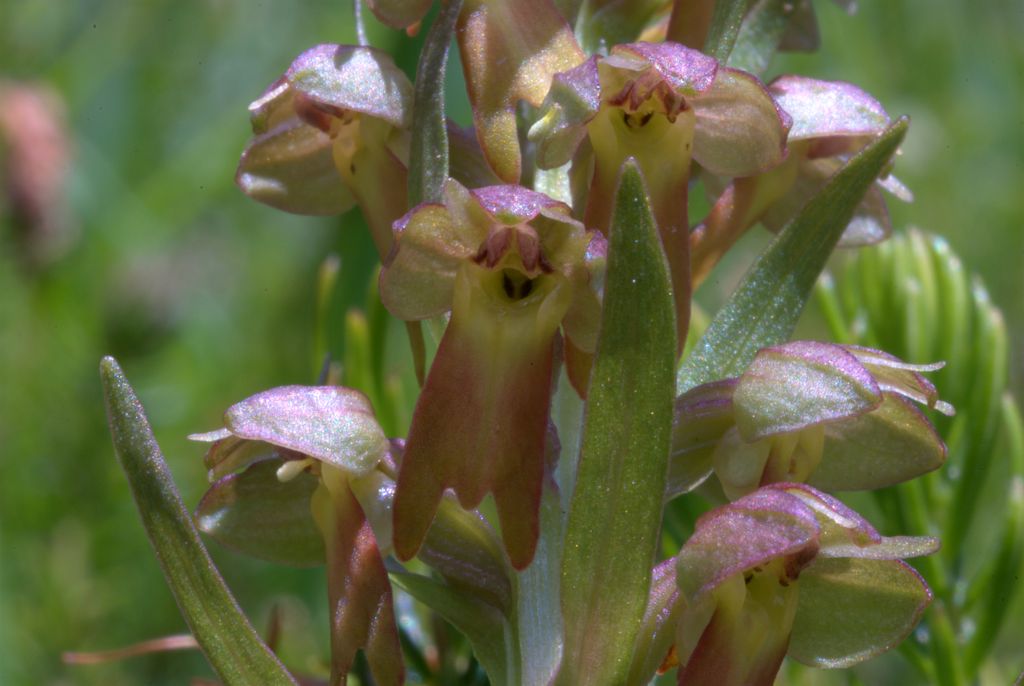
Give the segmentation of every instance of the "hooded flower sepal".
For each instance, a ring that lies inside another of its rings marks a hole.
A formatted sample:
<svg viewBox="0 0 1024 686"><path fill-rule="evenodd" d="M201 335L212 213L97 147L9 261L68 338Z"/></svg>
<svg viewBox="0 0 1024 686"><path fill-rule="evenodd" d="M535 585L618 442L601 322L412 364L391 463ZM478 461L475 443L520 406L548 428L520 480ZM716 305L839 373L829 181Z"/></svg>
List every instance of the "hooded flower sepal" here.
<svg viewBox="0 0 1024 686"><path fill-rule="evenodd" d="M798 76L782 76L769 84L768 89L780 107L793 119L788 139L790 154L781 165L765 173L726 182L713 174L704 175L705 185L718 196L711 211L690 236L694 284L702 282L721 257L747 229L759 222L774 233L780 231L842 166L852 156L889 126L890 118L880 104L866 92L848 83L825 81ZM909 191L887 171L869 189L857 207L839 243L843 247L863 246L884 240L891 232L891 224L882 189L905 201L913 199Z"/></svg>
<svg viewBox="0 0 1024 686"><path fill-rule="evenodd" d="M196 440L213 442L205 460L213 475L245 469L218 479L201 502L196 516L200 528L232 547L277 561L312 565L325 558L328 568L328 594L331 607L332 683L344 684L358 649L364 650L376 683L399 686L404 680L404 668L393 607L392 592L374 530L352 487L358 480L369 476L388 456L390 445L374 416L367 398L355 390L333 386L316 387L290 386L263 391L234 405L225 412L225 430L192 436Z"/></svg>
<svg viewBox="0 0 1024 686"><path fill-rule="evenodd" d="M588 259L602 252L588 249L596 237L570 216L568 206L522 187L498 186L468 191L455 182L448 182L443 205L421 205L396 224L397 244L380 276L383 303L397 316L409 320L436 316L450 309L452 314L415 410L400 471L395 502L395 550L403 560L415 556L446 488L452 488L463 507L474 508L488 492L494 494L506 546L514 567L524 568L532 559L538 533L538 513L552 375L555 337L560 328L582 350L593 352L600 309Z"/></svg>
<svg viewBox="0 0 1024 686"><path fill-rule="evenodd" d="M541 110L542 118L529 130L529 137L537 146L537 164L543 168L553 168L569 162L585 138L589 141L593 167L584 215L586 225L608 234L615 188L623 162L635 157L647 182L651 205L669 262L676 301L680 347L685 340L689 319L690 285L689 226L687 197L691 158L715 173L732 177L761 173L783 161L789 122L758 79L748 73L718 65L717 60L678 44L641 42L615 46L606 58L595 57L567 72L557 75Z"/></svg>
<svg viewBox="0 0 1024 686"><path fill-rule="evenodd" d="M938 468L945 460L946 448L930 423L908 400L912 400L950 415L952 407L938 399L935 387L918 372L936 370L943 365L909 365L886 353L865 348L807 341L799 341L761 350L741 377L699 386L677 399L669 488L669 495L695 488L714 470L729 498L737 498L765 484L781 481L802 481L827 490L857 490L878 488L898 483Z"/></svg>
<svg viewBox="0 0 1024 686"><path fill-rule="evenodd" d="M684 607L678 626L675 650L679 661L678 684L690 686L770 686L786 654L805 664L821 667L847 667L893 648L908 635L933 597L930 590L917 573L901 559L935 552L939 542L930 538L884 538L861 517L834 498L803 485L775 483L708 513L697 521L695 531L676 557L676 577Z"/></svg>
<svg viewBox="0 0 1024 686"><path fill-rule="evenodd" d="M543 102L555 74L573 68L586 58L571 29L551 0L465 0L457 22L457 36L468 94L473 111L474 124L484 153L497 175L506 183L519 183L522 165L515 109L521 99L536 107Z"/></svg>
<svg viewBox="0 0 1024 686"><path fill-rule="evenodd" d="M405 186L408 139L406 131L411 123L412 85L386 53L367 47L321 44L299 55L283 76L272 84L250 107L254 136L242 155L235 180L247 196L288 212L304 214L338 214L358 204L368 223L382 258L391 246L391 223L406 211Z"/></svg>

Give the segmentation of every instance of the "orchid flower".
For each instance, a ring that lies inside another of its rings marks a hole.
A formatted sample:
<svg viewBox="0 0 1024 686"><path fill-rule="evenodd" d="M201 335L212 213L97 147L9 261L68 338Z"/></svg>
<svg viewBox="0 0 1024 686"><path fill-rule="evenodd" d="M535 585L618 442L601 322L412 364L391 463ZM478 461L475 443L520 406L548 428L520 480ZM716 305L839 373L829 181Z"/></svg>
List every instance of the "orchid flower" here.
<svg viewBox="0 0 1024 686"><path fill-rule="evenodd" d="M416 407L398 480L395 502L395 547L399 558L411 558L420 546L445 488L452 487L464 508L474 508L489 491L494 493L506 546L517 569L530 563L536 542L556 336L560 328L581 350L594 351L600 307L596 291L604 254L604 240L570 217L568 207L539 193L515 186L497 186L468 191L455 181L447 183L443 205L422 204L396 223L397 246L385 264L379 281L383 303L394 315L406 320L426 319L451 311L451 317Z"/></svg>
<svg viewBox="0 0 1024 686"><path fill-rule="evenodd" d="M306 565L326 561L331 612L332 684L344 684L358 649L363 648L377 683L397 686L405 681L391 589L378 541L368 517L387 521L374 494L381 481L376 467L389 460L389 444L365 396L354 390L333 386L318 387L288 386L264 391L235 404L225 412L226 429L190 436L195 440L212 443L205 460L214 484L199 505L198 524L234 547L276 561ZM241 499L243 508L230 507Z"/></svg>
<svg viewBox="0 0 1024 686"><path fill-rule="evenodd" d="M839 501L806 485L774 484L707 513L697 521L695 531L676 557L676 578L683 607L677 628L675 649L669 661L679 663L678 682L682 686L771 686L784 656L817 667L848 667L893 648L910 633L931 601L931 591L917 572L901 559L933 553L938 549L938 540L924 537L882 537L869 523Z"/></svg>
<svg viewBox="0 0 1024 686"><path fill-rule="evenodd" d="M613 192L620 168L627 158L635 157L648 184L651 204L670 266L677 309L678 341L685 342L689 319L690 287L689 227L687 198L691 158L713 173L731 177L750 175L768 170L783 161L789 122L756 76L723 66L700 52L672 43L633 43L613 47L608 57L594 57L574 69L557 75L542 108L542 118L529 130L529 138L537 144L537 163L542 169L562 166L584 149L576 164L588 169L585 139L592 153L593 174L582 172L588 189L584 221L588 227L607 233L610 227Z"/></svg>
<svg viewBox="0 0 1024 686"><path fill-rule="evenodd" d="M848 83L823 81L799 76L782 76L767 86L777 103L794 120L788 139L790 154L782 164L766 173L734 179L728 186L712 175L705 175L705 184L719 195L708 216L690 236L693 279L695 285L703 281L724 253L749 228L759 222L773 232L778 232L848 159L889 126L891 120L880 104L866 92ZM858 206L839 244L849 247L878 243L891 233L891 224L881 189L885 190L908 202L913 196L894 176L884 176L872 186Z"/></svg>
<svg viewBox="0 0 1024 686"><path fill-rule="evenodd" d="M806 341L799 341L761 350L741 376L700 386L677 399L669 489L670 495L696 487L714 470L728 497L737 498L771 482L805 482L828 491L874 489L898 483L938 468L945 460L946 448L930 423L908 400L913 400L951 415L952 407L938 400L934 386L918 373L936 370L943 365L911 365L882 352L864 348Z"/></svg>
<svg viewBox="0 0 1024 686"><path fill-rule="evenodd" d="M385 257L392 244L391 225L407 208L405 184L408 128L411 123L412 84L386 53L372 48L326 44L306 50L250 107L254 135L240 159L236 181L246 194L268 205L294 213L319 215L343 213L358 204L369 226L379 254Z"/></svg>

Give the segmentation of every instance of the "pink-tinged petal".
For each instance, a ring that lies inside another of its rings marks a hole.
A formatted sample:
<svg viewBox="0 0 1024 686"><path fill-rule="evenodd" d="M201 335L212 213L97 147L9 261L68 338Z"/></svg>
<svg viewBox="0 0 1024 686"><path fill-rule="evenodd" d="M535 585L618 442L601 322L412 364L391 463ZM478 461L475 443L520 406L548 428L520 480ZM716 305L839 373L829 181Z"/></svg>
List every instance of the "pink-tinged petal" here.
<svg viewBox="0 0 1024 686"><path fill-rule="evenodd" d="M471 190L470 192L484 210L490 214L497 223L510 226L531 221L546 210L554 210L559 214L567 218L571 211L568 206L541 193L516 185L497 185ZM567 224L579 226L578 222L568 219Z"/></svg>
<svg viewBox="0 0 1024 686"><path fill-rule="evenodd" d="M395 223L396 246L385 262L380 278L380 294L385 307L395 316L406 321L424 319L442 314L451 308L455 278L459 265L476 254L489 232L490 218L472 200L469 192L458 183L450 181L446 186L444 205L423 204L415 208Z"/></svg>
<svg viewBox="0 0 1024 686"><path fill-rule="evenodd" d="M934 385L918 372L935 371L945 366L944 362L929 364L913 364L904 362L886 352L858 346L845 346L873 375L882 389L909 398L949 416L955 415L955 411L952 405L938 399L938 393Z"/></svg>
<svg viewBox="0 0 1024 686"><path fill-rule="evenodd" d="M244 439L234 436L227 428L206 434L194 434L187 437L191 440L212 443L204 458L204 463L208 470L208 479L212 482L261 460L277 456L279 449L266 443Z"/></svg>
<svg viewBox="0 0 1024 686"><path fill-rule="evenodd" d="M677 558L677 582L689 605L697 604L729 578L774 559L791 557L803 563L813 558L818 549L819 524L814 512L800 499L779 489L763 488L730 504L719 507L698 519L693 536L684 544Z"/></svg>
<svg viewBox="0 0 1024 686"><path fill-rule="evenodd" d="M858 416L879 406L882 401L881 390L873 377L854 356L838 345L808 341L796 341L779 346L762 349L739 380L733 398L737 427L744 440L752 441L775 434L799 430L820 423Z"/></svg>
<svg viewBox="0 0 1024 686"><path fill-rule="evenodd" d="M555 74L569 70L585 60L585 56L577 43L570 28L550 0L518 0L512 3L501 0L468 0L464 5L457 24L457 34L470 101L473 107L475 128L485 154L498 176L508 183L517 183L520 176L521 164L514 106L522 99L537 107L542 104Z"/></svg>
<svg viewBox="0 0 1024 686"><path fill-rule="evenodd" d="M679 494L688 492L703 483L712 471L712 457L721 438L734 424L732 397L736 384L736 379L728 379L696 387L675 400L675 417L672 434L672 450L670 456L666 492L669 498Z"/></svg>
<svg viewBox="0 0 1024 686"><path fill-rule="evenodd" d="M806 484L781 483L768 486L765 490L785 492L797 498L816 513L823 528L820 539L821 544L838 542L843 543L852 541L861 545L873 545L881 541L881 536L867 520L833 496L818 490Z"/></svg>
<svg viewBox="0 0 1024 686"><path fill-rule="evenodd" d="M704 93L711 88L719 70L718 61L698 51L677 43L667 42L657 43L637 42L628 44L614 46L604 63L615 68L642 71L648 68L653 69L668 86L679 94L685 96L693 96ZM616 104L617 94L608 92L601 93L605 100ZM630 97L648 98L651 94L640 92L631 92Z"/></svg>
<svg viewBox="0 0 1024 686"><path fill-rule="evenodd" d="M367 473L380 461L388 450L388 442L376 420L369 402L363 394L351 389L334 386L317 387L299 386L284 386L259 393L230 407L225 414L225 425L238 437L269 443L312 457L354 474Z"/></svg>
<svg viewBox="0 0 1024 686"><path fill-rule="evenodd" d="M911 567L900 561L887 560L818 558L805 570L800 579L800 600L789 648L789 655L801 663L824 668L841 668L851 666L894 648L909 635L932 600L932 593L921 577Z"/></svg>
<svg viewBox="0 0 1024 686"><path fill-rule="evenodd" d="M415 555L426 534L445 488L452 487L464 508L476 507L488 492L494 493L506 549L515 568L523 569L532 559L539 530L539 510L552 369L553 337L572 297L564 278L557 273L538 276L527 293L510 294L504 269L488 269L467 261L458 271L452 315L416 407L399 475L395 505L395 547L399 558L408 559Z"/></svg>
<svg viewBox="0 0 1024 686"><path fill-rule="evenodd" d="M330 114L339 114L344 111L356 112L378 118L398 128L407 128L411 124L412 84L387 53L373 48L346 45L322 44L309 49L296 58L285 74L285 78L294 92L303 96L316 108Z"/></svg>
<svg viewBox="0 0 1024 686"><path fill-rule="evenodd" d="M786 193L766 209L759 219L770 231L777 233L802 209L804 205L822 189L830 177L842 167L843 161L838 156L800 161L796 177ZM854 247L876 243L888 237L892 230L890 218L885 201L877 186L872 185L857 207L852 218L839 243L843 247Z"/></svg>
<svg viewBox="0 0 1024 686"><path fill-rule="evenodd" d="M863 90L849 83L837 81L826 81L800 76L788 75L780 77L769 84L769 90L779 106L792 117L793 123L789 136L790 142L816 138L841 136L846 137L872 137L882 132L889 124L889 117L879 102Z"/></svg>
<svg viewBox="0 0 1024 686"><path fill-rule="evenodd" d="M404 667L393 605L391 585L371 527L345 479L330 479L329 487L321 487L314 495L312 507L316 521L323 535L327 554L328 588L331 635L331 684L344 685L359 648L364 651L375 682L384 686L400 686L404 681Z"/></svg>
<svg viewBox="0 0 1024 686"><path fill-rule="evenodd" d="M434 0L366 0L367 4L376 17L384 24L396 29L405 29L422 20Z"/></svg>
<svg viewBox="0 0 1024 686"><path fill-rule="evenodd" d="M674 559L667 559L655 566L652 572L651 586L649 600L641 624L629 674L628 684L648 684L659 670L670 653L675 637L675 630L684 609L684 603L680 600L676 580L676 567Z"/></svg>
<svg viewBox="0 0 1024 686"><path fill-rule="evenodd" d="M718 70L712 86L693 98L697 121L694 135L693 158L712 173L730 177L747 176L766 171L780 163L786 154L787 133L792 123L788 116L780 110L763 84L755 76L739 70L723 67Z"/></svg>
<svg viewBox="0 0 1024 686"><path fill-rule="evenodd" d="M551 169L565 164L573 158L580 144L586 136L586 125L598 112L601 102L601 88L598 69L598 57L594 56L573 69L554 75L550 89L541 108L541 118L529 129L528 138L537 145L536 162L541 169Z"/></svg>
<svg viewBox="0 0 1024 686"><path fill-rule="evenodd" d="M883 404L873 411L845 421L828 424L825 428L825 446L821 464L808 480L809 484L826 491L871 490L897 484L936 469L946 460L946 448L941 438L924 415L905 399L890 393L883 393Z"/></svg>
<svg viewBox="0 0 1024 686"><path fill-rule="evenodd" d="M298 214L325 215L339 214L351 208L355 202L335 167L330 137L318 129L304 123L296 117L284 121L253 139L243 152L236 174L236 183L245 194L258 201L284 211Z"/></svg>
<svg viewBox="0 0 1024 686"><path fill-rule="evenodd" d="M320 480L305 470L285 483L278 479L277 470L282 464L281 459L268 459L256 463L240 473L229 475L219 480L205 493L196 509L195 520L199 529L229 549L268 561L300 567L323 565L325 560L323 539L311 515L310 500Z"/></svg>
<svg viewBox="0 0 1024 686"><path fill-rule="evenodd" d="M822 557L844 557L879 560L892 560L931 554L938 550L939 544L937 539L930 537L883 537L863 517L834 497L805 484L777 484L770 487L796 496L815 512L821 527L819 539L820 547L818 555Z"/></svg>

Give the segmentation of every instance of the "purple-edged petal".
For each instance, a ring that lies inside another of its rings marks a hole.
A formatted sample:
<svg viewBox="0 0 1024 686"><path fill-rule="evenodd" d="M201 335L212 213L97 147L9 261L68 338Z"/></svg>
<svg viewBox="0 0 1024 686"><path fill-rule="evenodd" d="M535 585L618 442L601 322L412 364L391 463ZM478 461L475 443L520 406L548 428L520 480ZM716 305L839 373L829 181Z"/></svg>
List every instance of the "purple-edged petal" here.
<svg viewBox="0 0 1024 686"><path fill-rule="evenodd" d="M872 376L854 356L838 345L805 341L797 341L759 351L752 363L740 378L733 397L737 427L744 440L752 441L775 434L794 431L819 423L853 417L872 410L882 402L881 390Z"/></svg>
<svg viewBox="0 0 1024 686"><path fill-rule="evenodd" d="M923 580L909 565L897 560L843 559L818 558L806 569L800 579L800 601L794 623L788 654L799 662L817 667L834 668L848 667L894 648L913 630L932 598L931 592Z"/></svg>
<svg viewBox="0 0 1024 686"><path fill-rule="evenodd" d="M378 118L398 128L406 128L411 124L413 91L411 83L386 52L366 47L330 44L323 44L314 47L299 55L286 72L285 78L294 92L303 96L315 107L331 114L352 111Z"/></svg>
<svg viewBox="0 0 1024 686"><path fill-rule="evenodd" d="M946 448L941 438L924 415L905 399L890 393L883 393L883 404L873 411L845 421L832 423L826 426L823 458L818 468L808 480L809 484L826 491L855 490L870 490L897 484L936 469L945 462Z"/></svg>
<svg viewBox="0 0 1024 686"><path fill-rule="evenodd" d="M888 126L890 119L879 102L863 90L851 84L838 81L826 81L800 76L789 75L780 77L769 84L768 88L780 107L792 117L793 125L788 135L791 142L808 139L838 136L865 138L877 135Z"/></svg>
<svg viewBox="0 0 1024 686"><path fill-rule="evenodd" d="M696 97L694 104L697 120L694 133L693 158L712 173L732 177L747 176L766 171L782 161L786 153L787 133L792 123L787 114L779 109L763 84L754 75L738 70L724 67L719 69L711 86Z"/></svg>
<svg viewBox="0 0 1024 686"><path fill-rule="evenodd" d="M455 276L460 264L477 253L489 230L489 217L477 205L475 213L470 193L457 182L449 181L445 188L444 205L423 204L415 208L395 223L396 246L383 267L380 279L380 294L385 307L395 316L404 320L418 320L440 315L451 308Z"/></svg>
<svg viewBox="0 0 1024 686"><path fill-rule="evenodd" d="M509 183L519 182L521 163L514 108L521 99L539 107L547 94L554 74L566 71L584 61L585 56L576 41L570 28L550 0L518 0L514 2L499 0L467 0L457 22L457 35L469 98L473 108L475 126L485 155L499 177Z"/></svg>
<svg viewBox="0 0 1024 686"><path fill-rule="evenodd" d="M277 459L259 461L242 472L224 477L213 484L200 501L195 514L198 528L229 549L268 561L302 567L322 565L325 560L323 540L310 512L310 499L320 480L306 471L285 482L278 480L277 471L283 462Z"/></svg>
<svg viewBox="0 0 1024 686"><path fill-rule="evenodd" d="M433 2L433 0L366 0L367 4L376 17L384 24L396 29L405 29L416 24L421 21Z"/></svg>
<svg viewBox="0 0 1024 686"><path fill-rule="evenodd" d="M230 407L225 414L225 425L238 437L261 441L301 453L338 467L348 473L359 474L369 472L387 452L388 442L375 418L369 402L364 395L351 389L333 386L318 387L284 386L259 393Z"/></svg>
<svg viewBox="0 0 1024 686"><path fill-rule="evenodd" d="M691 96L709 91L720 68L716 60L698 51L677 43L665 42L657 43L637 42L613 47L609 56L603 63L613 68L641 72L651 68L676 93L683 96ZM653 94L643 90L642 86L648 84L657 87L654 80L645 80L629 87L628 97L634 105ZM606 91L603 98L615 104L626 95Z"/></svg>
<svg viewBox="0 0 1024 686"><path fill-rule="evenodd" d="M541 108L542 117L529 129L528 138L537 145L536 164L543 169L551 169L565 164L571 160L579 145L587 135L586 125L597 113L601 104L601 87L598 68L598 56L593 57L571 70L554 75L550 89Z"/></svg>
<svg viewBox="0 0 1024 686"><path fill-rule="evenodd" d="M929 364L913 364L904 362L886 352L858 346L846 346L847 350L857 358L874 376L883 390L899 394L950 416L956 413L954 408L948 403L939 400L937 391L934 385L919 373L927 371L935 371L945 366L944 362Z"/></svg>
<svg viewBox="0 0 1024 686"><path fill-rule="evenodd" d="M680 600L676 580L676 567L674 559L667 559L657 565L652 571L651 589L647 607L643 617L634 652L628 680L628 684L648 684L659 670L670 653L675 636L675 629L685 605Z"/></svg>
<svg viewBox="0 0 1024 686"><path fill-rule="evenodd" d="M208 479L213 482L229 474L240 470L258 461L278 456L279 449L271 445L257 441L251 441L234 436L227 428L204 434L194 434L187 437L191 440L212 443L204 458L204 463L208 470Z"/></svg>
<svg viewBox="0 0 1024 686"><path fill-rule="evenodd" d="M723 436L734 424L732 397L736 384L735 378L697 386L675 400L675 418L672 434L672 444L666 488L668 497L687 492L700 485L712 472L712 458L716 446Z"/></svg>
<svg viewBox="0 0 1024 686"><path fill-rule="evenodd" d="M236 182L245 194L258 201L287 212L312 215L330 215L345 212L354 205L355 200L343 182L335 166L330 137L318 129L292 118L257 136L248 145L242 155L236 174Z"/></svg>
<svg viewBox="0 0 1024 686"><path fill-rule="evenodd" d="M814 512L797 497L776 489L762 489L730 504L719 507L698 519L694 534L684 545L677 558L677 582L688 604L698 604L728 578L774 559L792 556L805 561L813 558L818 548L819 524Z"/></svg>
<svg viewBox="0 0 1024 686"><path fill-rule="evenodd" d="M880 560L894 560L931 554L938 550L938 540L931 537L882 537L866 519L833 496L821 492L806 484L774 484L770 489L783 491L798 498L815 512L820 526L819 557L845 557Z"/></svg>
<svg viewBox="0 0 1024 686"><path fill-rule="evenodd" d="M767 229L777 233L823 188L828 179L842 167L844 161L838 156L799 161L796 177L787 192L764 211L760 216L760 220ZM872 185L856 208L849 224L841 237L839 245L843 247L855 247L877 243L888 237L892 230L889 214L884 198L877 185Z"/></svg>

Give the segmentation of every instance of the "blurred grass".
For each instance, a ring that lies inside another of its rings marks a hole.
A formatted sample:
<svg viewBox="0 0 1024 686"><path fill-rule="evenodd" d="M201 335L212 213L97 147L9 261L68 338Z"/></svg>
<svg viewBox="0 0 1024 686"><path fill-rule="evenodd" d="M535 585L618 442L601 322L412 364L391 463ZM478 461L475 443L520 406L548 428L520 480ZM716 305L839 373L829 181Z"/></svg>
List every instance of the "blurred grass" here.
<svg viewBox="0 0 1024 686"><path fill-rule="evenodd" d="M0 3L0 78L46 83L63 98L74 153L68 186L68 216L79 235L61 257L43 266L30 263L13 222L0 204L0 442L5 470L0 490L0 684L172 684L209 672L198 655L172 654L95 667L66 667L58 659L64 650L99 650L184 630L146 541L106 433L97 369L101 354L117 355L143 401L187 502L196 502L206 486L200 450L183 439L187 433L216 428L223 408L253 392L282 383L304 383L312 380L316 269L330 251L344 255L327 338L340 357L345 307L362 301L372 268L372 246L354 213L341 220L291 217L250 202L233 186L234 166L249 134L246 107L303 49L320 42L353 42L355 33L342 0L296 3L213 0L123 2L99 0L59 3L31 0ZM771 68L856 82L880 99L892 114L909 113L914 120L896 172L917 194L914 205L890 204L897 228L912 224L946 235L971 270L981 272L1006 315L1014 341L1024 333L1024 164L1024 6L1014 0L980 2L865 2L853 19L828 3L817 3L825 48L819 54L781 57ZM284 652L289 663L316 672L325 653L322 573L280 569L212 549L244 607L263 625L275 598L287 606ZM371 40L380 47L401 46L397 61L411 74L417 42L371 26ZM1023 354L1019 343L1011 347L1018 380Z"/></svg>

